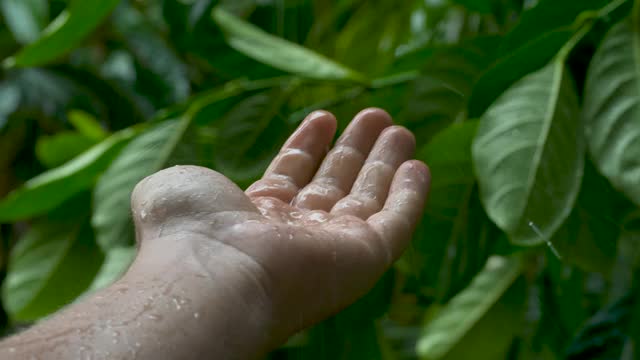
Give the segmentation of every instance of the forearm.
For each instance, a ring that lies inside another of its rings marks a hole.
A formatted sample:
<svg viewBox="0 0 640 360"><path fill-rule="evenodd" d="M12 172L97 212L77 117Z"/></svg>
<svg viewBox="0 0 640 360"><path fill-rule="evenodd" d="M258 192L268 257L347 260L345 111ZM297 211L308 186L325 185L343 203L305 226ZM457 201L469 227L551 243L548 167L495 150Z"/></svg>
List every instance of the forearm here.
<svg viewBox="0 0 640 360"><path fill-rule="evenodd" d="M160 358L179 359L251 359L266 351L271 343L269 336L269 305L264 297L256 296L255 286L242 275L227 270L227 263L236 260L230 250L222 249L208 258L209 264L203 264L192 256L193 248L154 246L137 259L125 276L115 284L89 297L19 335L9 338L0 344L0 357L10 355L20 358L40 357L45 354L47 359L91 358L96 359L156 359Z"/></svg>

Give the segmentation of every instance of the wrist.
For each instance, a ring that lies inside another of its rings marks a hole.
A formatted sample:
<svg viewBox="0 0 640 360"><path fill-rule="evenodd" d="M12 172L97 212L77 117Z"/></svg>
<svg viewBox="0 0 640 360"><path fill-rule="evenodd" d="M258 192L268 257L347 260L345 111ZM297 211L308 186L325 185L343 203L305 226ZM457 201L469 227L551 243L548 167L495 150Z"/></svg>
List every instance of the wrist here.
<svg viewBox="0 0 640 360"><path fill-rule="evenodd" d="M209 354L223 355L227 353L227 358L252 358L267 351L282 340L277 334L274 318L273 306L268 284L260 266L243 253L234 248L204 236L190 233L176 233L164 237L142 240L138 256L122 281L137 283L153 279L164 289L157 291L167 304L167 313L177 317L174 322L184 325L193 336L202 338L193 340L208 348Z"/></svg>

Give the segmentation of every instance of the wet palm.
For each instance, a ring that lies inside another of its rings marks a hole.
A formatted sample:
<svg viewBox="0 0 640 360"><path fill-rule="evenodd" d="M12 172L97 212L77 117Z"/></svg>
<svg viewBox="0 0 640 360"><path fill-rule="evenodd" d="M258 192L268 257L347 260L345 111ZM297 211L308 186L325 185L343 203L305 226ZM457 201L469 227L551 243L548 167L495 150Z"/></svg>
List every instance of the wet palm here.
<svg viewBox="0 0 640 360"><path fill-rule="evenodd" d="M289 333L322 319L348 305L371 288L376 280L402 252L421 213L428 188L429 175L426 167L419 161L408 161L413 154L415 145L413 137L406 129L391 125L391 118L378 108L360 112L327 154L336 129L336 119L328 112L316 112L310 115L289 139L262 178L244 192L222 175L201 167L175 167L161 172L141 182L134 193L133 206L139 237L144 247L152 239L172 237L180 233L192 243L193 257L206 269L212 267L215 252L225 249L235 254L234 269L254 280L258 289L270 300L274 319Z"/></svg>

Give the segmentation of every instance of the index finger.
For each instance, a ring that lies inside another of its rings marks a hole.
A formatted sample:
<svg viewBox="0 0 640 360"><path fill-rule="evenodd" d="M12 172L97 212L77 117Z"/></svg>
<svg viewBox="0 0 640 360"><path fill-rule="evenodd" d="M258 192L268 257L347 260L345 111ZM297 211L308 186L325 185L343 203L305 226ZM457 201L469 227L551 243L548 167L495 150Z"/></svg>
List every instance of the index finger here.
<svg viewBox="0 0 640 360"><path fill-rule="evenodd" d="M274 197L288 203L298 192L304 186L310 181L326 152L332 140L336 130L337 124L335 117L330 113L325 111L316 111L308 115L295 132L291 135L265 172L263 177L247 189L246 194L251 197L264 196Z"/></svg>

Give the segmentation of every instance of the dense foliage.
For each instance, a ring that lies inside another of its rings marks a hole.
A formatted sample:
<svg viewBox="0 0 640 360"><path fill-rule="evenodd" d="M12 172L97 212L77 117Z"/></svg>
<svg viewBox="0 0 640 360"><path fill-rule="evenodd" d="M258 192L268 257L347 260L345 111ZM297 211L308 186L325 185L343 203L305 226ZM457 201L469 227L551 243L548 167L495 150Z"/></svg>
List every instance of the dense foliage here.
<svg viewBox="0 0 640 360"><path fill-rule="evenodd" d="M397 122L416 132L419 158L431 165L434 183L428 207L410 249L370 294L337 316L297 336L270 356L274 359L637 359L640 317L640 294L636 275L640 234L640 1L624 0L405 0L121 0L1 0L0 56L5 59L0 77L0 200L2 291L3 326L6 334L49 314L78 297L112 282L126 269L135 251L128 199L135 184L145 176L173 164L199 164L220 171L244 187L258 177L287 135L312 109L333 110L343 127L359 109L373 105L387 109Z"/></svg>

